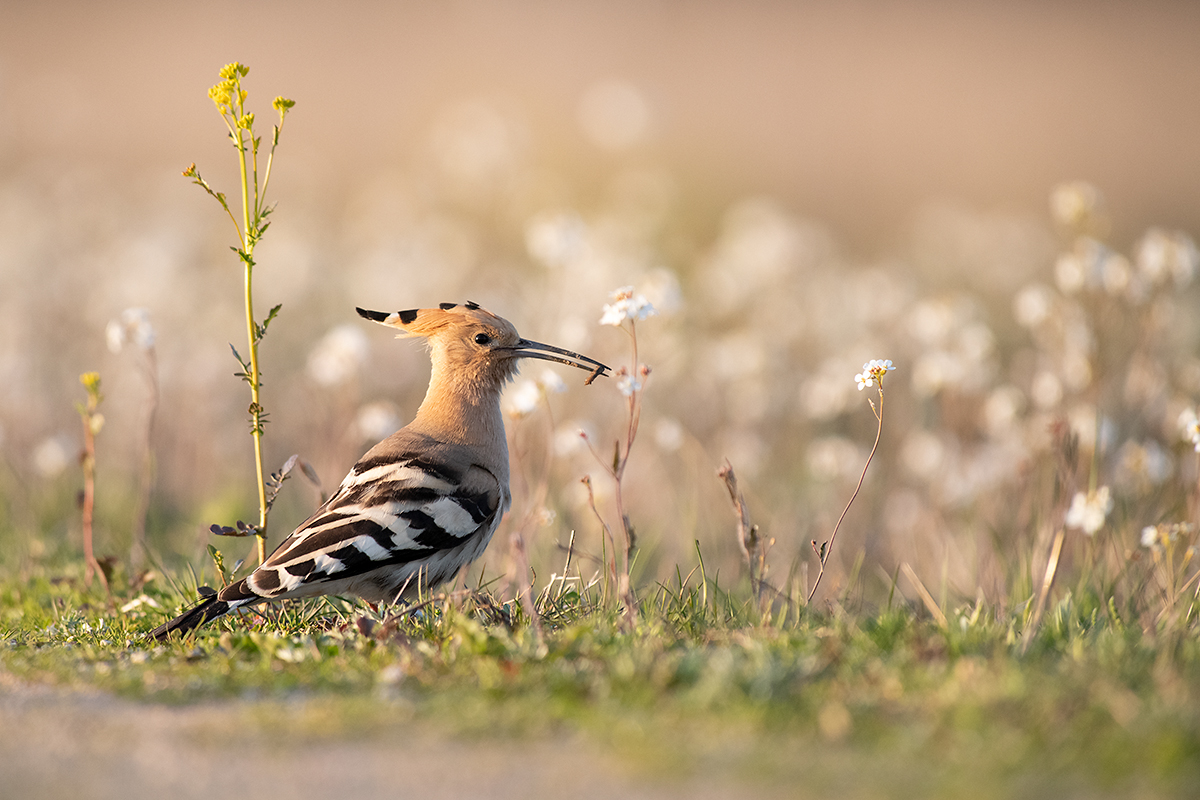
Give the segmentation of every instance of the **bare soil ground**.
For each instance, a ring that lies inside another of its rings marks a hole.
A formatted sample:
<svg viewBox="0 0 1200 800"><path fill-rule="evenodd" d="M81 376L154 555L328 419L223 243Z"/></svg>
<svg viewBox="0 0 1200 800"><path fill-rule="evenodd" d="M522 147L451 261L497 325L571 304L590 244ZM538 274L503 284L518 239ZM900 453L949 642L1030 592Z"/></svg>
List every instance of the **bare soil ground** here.
<svg viewBox="0 0 1200 800"><path fill-rule="evenodd" d="M0 691L0 771L5 798L85 798L123 800L241 796L304 798L487 798L491 799L552 797L593 798L714 798L738 796L746 787L708 777L677 777L667 783L636 772L592 743L571 739L527 742L450 737L418 722L398 726L379 735L311 736L277 728L279 720L303 715L304 700L264 703L242 699L176 707L139 703L99 693L69 691L10 684Z"/></svg>

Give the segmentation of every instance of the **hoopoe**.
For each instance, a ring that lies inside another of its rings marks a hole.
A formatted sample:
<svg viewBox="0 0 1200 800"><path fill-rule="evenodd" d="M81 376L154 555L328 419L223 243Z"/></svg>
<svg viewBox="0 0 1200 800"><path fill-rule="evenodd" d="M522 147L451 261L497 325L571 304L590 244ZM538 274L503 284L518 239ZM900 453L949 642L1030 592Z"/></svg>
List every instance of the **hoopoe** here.
<svg viewBox="0 0 1200 800"><path fill-rule="evenodd" d="M412 422L368 451L352 468L335 493L252 573L151 632L155 641L188 631L239 608L268 601L330 594L357 596L371 602L396 602L446 582L482 554L511 503L507 444L500 404L501 388L516 374L520 358L536 358L574 366L592 373L586 383L610 371L606 365L580 354L521 338L511 323L470 302L388 313L356 309L363 318L400 329L400 336L425 337L433 366L428 391Z"/></svg>

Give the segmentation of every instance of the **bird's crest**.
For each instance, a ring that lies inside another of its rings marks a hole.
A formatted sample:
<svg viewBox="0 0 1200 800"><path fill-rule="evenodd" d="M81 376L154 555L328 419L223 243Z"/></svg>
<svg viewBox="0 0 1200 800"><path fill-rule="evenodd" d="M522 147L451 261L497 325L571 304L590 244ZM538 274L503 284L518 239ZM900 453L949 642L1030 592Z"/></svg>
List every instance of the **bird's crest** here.
<svg viewBox="0 0 1200 800"><path fill-rule="evenodd" d="M468 323L477 323L500 329L512 328L511 324L502 318L482 308L475 302L469 301L465 304L441 303L437 308L411 309L389 313L356 308L357 313L364 318L397 329L399 337L429 337L452 325ZM511 332L515 335L515 329Z"/></svg>

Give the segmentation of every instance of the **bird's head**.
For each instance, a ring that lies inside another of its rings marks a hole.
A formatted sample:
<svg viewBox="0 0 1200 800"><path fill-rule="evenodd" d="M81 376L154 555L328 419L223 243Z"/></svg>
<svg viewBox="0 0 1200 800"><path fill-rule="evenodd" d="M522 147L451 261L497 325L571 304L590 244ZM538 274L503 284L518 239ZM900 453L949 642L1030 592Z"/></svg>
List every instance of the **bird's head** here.
<svg viewBox="0 0 1200 800"><path fill-rule="evenodd" d="M535 358L570 365L591 373L586 383L590 383L596 377L608 374L610 368L598 361L571 351L522 338L511 323L471 302L465 304L443 303L436 308L414 309L390 313L356 309L363 318L398 329L401 336L421 337L427 340L436 373L440 370L478 386L498 388L515 375L520 358Z"/></svg>

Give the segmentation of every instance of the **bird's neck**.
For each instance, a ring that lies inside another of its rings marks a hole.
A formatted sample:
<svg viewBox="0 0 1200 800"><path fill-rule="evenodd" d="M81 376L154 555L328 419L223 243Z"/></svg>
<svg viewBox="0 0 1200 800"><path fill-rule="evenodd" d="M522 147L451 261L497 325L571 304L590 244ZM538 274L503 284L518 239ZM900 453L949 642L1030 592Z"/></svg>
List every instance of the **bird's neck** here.
<svg viewBox="0 0 1200 800"><path fill-rule="evenodd" d="M427 393L410 427L440 440L502 453L507 462L507 446L500 404L501 388L489 382L474 380L461 373L434 369Z"/></svg>

